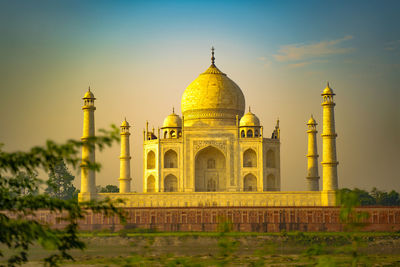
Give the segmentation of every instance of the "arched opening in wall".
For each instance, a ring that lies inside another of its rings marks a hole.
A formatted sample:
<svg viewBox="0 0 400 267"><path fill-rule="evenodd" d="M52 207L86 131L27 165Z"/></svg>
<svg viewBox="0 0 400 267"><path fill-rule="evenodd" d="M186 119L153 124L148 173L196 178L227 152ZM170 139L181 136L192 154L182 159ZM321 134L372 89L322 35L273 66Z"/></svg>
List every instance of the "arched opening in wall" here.
<svg viewBox="0 0 400 267"><path fill-rule="evenodd" d="M251 137L249 138L253 137L253 131L252 130L248 130L247 133L247 137Z"/></svg>
<svg viewBox="0 0 400 267"><path fill-rule="evenodd" d="M218 149L212 146L208 146L198 152L195 158L195 192L220 191L226 191L226 159L223 153Z"/></svg>
<svg viewBox="0 0 400 267"><path fill-rule="evenodd" d="M267 190L270 191L275 191L276 189L276 185L275 176L273 174L269 174L267 177Z"/></svg>
<svg viewBox="0 0 400 267"><path fill-rule="evenodd" d="M177 160L177 153L175 151L170 149L164 155L164 168L176 168L178 167Z"/></svg>
<svg viewBox="0 0 400 267"><path fill-rule="evenodd" d="M267 167L271 168L275 168L275 155L274 151L270 149L270 150L267 151L266 164Z"/></svg>
<svg viewBox="0 0 400 267"><path fill-rule="evenodd" d="M150 175L147 179L147 192L155 192L155 179L153 175Z"/></svg>
<svg viewBox="0 0 400 267"><path fill-rule="evenodd" d="M182 137L182 132L180 130L178 133L178 137Z"/></svg>
<svg viewBox="0 0 400 267"><path fill-rule="evenodd" d="M147 157L147 169L154 169L155 167L155 153L153 151L149 151L151 152L148 152Z"/></svg>
<svg viewBox="0 0 400 267"><path fill-rule="evenodd" d="M252 174L248 174L244 177L243 186L244 184L243 191L249 192L250 191L257 191L257 178Z"/></svg>
<svg viewBox="0 0 400 267"><path fill-rule="evenodd" d="M243 157L243 167L257 167L257 157L256 152L252 149L248 149L244 152Z"/></svg>
<svg viewBox="0 0 400 267"><path fill-rule="evenodd" d="M254 135L255 137L259 137L259 131L257 130L255 130L255 134Z"/></svg>
<svg viewBox="0 0 400 267"><path fill-rule="evenodd" d="M171 132L170 130L170 136L171 138L175 138L176 137L176 133L173 129Z"/></svg>
<svg viewBox="0 0 400 267"><path fill-rule="evenodd" d="M167 139L168 135L168 131L166 129L164 132L164 139Z"/></svg>
<svg viewBox="0 0 400 267"><path fill-rule="evenodd" d="M177 181L177 177L174 175L170 174L166 176L164 180L164 191L167 192L177 192L178 190L177 184L178 185Z"/></svg>
<svg viewBox="0 0 400 267"><path fill-rule="evenodd" d="M244 138L245 136L245 131L243 129L241 132L241 137Z"/></svg>
<svg viewBox="0 0 400 267"><path fill-rule="evenodd" d="M151 152L148 152L147 157L147 169L154 169L155 167L155 153L153 151L149 151Z"/></svg>

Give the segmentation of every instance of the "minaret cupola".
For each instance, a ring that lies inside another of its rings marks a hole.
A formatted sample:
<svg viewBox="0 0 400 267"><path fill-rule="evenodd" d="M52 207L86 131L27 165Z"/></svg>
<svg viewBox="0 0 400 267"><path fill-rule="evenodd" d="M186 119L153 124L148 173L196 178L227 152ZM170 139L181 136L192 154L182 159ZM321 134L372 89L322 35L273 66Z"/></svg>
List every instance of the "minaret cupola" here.
<svg viewBox="0 0 400 267"><path fill-rule="evenodd" d="M241 138L245 138L262 137L262 126L260 126L260 121L258 117L253 113L252 114L251 109L249 106L249 112L244 115L240 120L239 125L240 136Z"/></svg>
<svg viewBox="0 0 400 267"><path fill-rule="evenodd" d="M182 120L179 115L175 114L174 107L172 113L165 118L162 129L164 139L171 138L180 138L182 135Z"/></svg>

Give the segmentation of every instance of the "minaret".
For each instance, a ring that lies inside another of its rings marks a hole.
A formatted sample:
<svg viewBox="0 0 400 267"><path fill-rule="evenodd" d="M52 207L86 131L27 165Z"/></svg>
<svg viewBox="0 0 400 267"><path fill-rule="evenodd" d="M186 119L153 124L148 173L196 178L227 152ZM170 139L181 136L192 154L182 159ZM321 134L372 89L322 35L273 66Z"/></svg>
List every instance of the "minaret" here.
<svg viewBox="0 0 400 267"><path fill-rule="evenodd" d="M95 136L95 127L94 112L96 109L94 102L95 98L89 87L88 91L86 93L83 98L84 102L82 109L84 113L83 128L83 134L81 138L83 143L82 150L81 177L81 191L79 194L79 201L88 201L92 200L96 198L96 192L95 171L89 168L88 163L95 164L95 148L94 144L89 144L88 139Z"/></svg>
<svg viewBox="0 0 400 267"><path fill-rule="evenodd" d="M336 155L336 139L337 135L335 131L334 107L335 105L333 97L335 95L330 87L328 83L322 94L323 100L322 104L323 110L323 129L322 134L323 148L322 157L323 183L323 190L326 191L333 190L337 190L338 186L337 167L338 163Z"/></svg>
<svg viewBox="0 0 400 267"><path fill-rule="evenodd" d="M311 117L307 124L308 128L307 132L308 134L308 152L307 157L308 161L307 172L307 186L309 191L319 191L319 187L318 164L318 160L316 135L317 133L316 126L317 124L315 120L311 114Z"/></svg>
<svg viewBox="0 0 400 267"><path fill-rule="evenodd" d="M275 128L272 134L271 139L280 139L280 128L279 123L279 119L278 117Z"/></svg>
<svg viewBox="0 0 400 267"><path fill-rule="evenodd" d="M129 124L125 119L122 123L120 127L121 142L120 165L120 176L119 180L120 184L119 192L122 193L129 193L130 191L130 181L132 180L130 176L130 147L129 138L130 134L129 129L130 128Z"/></svg>

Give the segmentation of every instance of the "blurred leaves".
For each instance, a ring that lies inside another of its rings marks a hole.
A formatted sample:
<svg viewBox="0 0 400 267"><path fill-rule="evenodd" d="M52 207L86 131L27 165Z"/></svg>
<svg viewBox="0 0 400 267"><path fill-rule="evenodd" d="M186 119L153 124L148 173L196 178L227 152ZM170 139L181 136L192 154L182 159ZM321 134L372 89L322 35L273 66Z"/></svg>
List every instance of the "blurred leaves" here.
<svg viewBox="0 0 400 267"><path fill-rule="evenodd" d="M13 266L20 265L28 261L28 250L35 242L48 249L56 249L44 261L46 266L58 266L61 260L73 260L72 256L67 252L72 249L83 249L86 245L78 238L78 221L90 212L101 213L107 216L119 216L121 223L125 221L122 210L116 207L122 200L113 201L109 199L80 203L75 200L65 200L64 197L58 198L48 194L39 194L39 188L44 182L37 178L37 173L40 169L52 172L56 171L61 161L71 165L75 168L79 167L81 147L86 144L92 149L96 148L101 150L119 141L119 129L113 124L110 130L101 130L101 135L85 139L81 141L69 140L63 144L57 144L52 141L47 141L43 147L39 146L34 147L27 152L6 152L1 150L2 146L0 143L0 243L14 253L7 260L7 266ZM53 229L50 225L42 223L34 212L45 209L57 216L57 223L64 222L66 227L62 229ZM91 169L99 170L101 165L84 163L81 164L88 164Z"/></svg>

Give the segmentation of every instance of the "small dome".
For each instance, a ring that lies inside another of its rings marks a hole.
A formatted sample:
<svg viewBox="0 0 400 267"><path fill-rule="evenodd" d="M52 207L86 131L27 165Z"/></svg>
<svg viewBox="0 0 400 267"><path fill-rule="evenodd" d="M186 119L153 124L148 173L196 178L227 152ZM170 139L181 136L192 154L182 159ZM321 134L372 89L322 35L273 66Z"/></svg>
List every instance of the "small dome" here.
<svg viewBox="0 0 400 267"><path fill-rule="evenodd" d="M316 125L317 124L315 120L311 114L311 117L308 122L307 124L310 125Z"/></svg>
<svg viewBox="0 0 400 267"><path fill-rule="evenodd" d="M90 90L90 86L87 92L86 92L83 99L94 99L95 98L93 94Z"/></svg>
<svg viewBox="0 0 400 267"><path fill-rule="evenodd" d="M323 94L334 94L332 88L330 88L329 82L328 82L326 87L323 92Z"/></svg>
<svg viewBox="0 0 400 267"><path fill-rule="evenodd" d="M126 121L126 119L122 122L121 127L130 127L129 123Z"/></svg>
<svg viewBox="0 0 400 267"><path fill-rule="evenodd" d="M260 126L260 122L257 116L250 111L244 115L240 120L240 126Z"/></svg>
<svg viewBox="0 0 400 267"><path fill-rule="evenodd" d="M174 127L176 128L177 126L178 128L182 127L182 120L178 115L173 112L172 114L168 115L165 119L163 124L163 128Z"/></svg>

